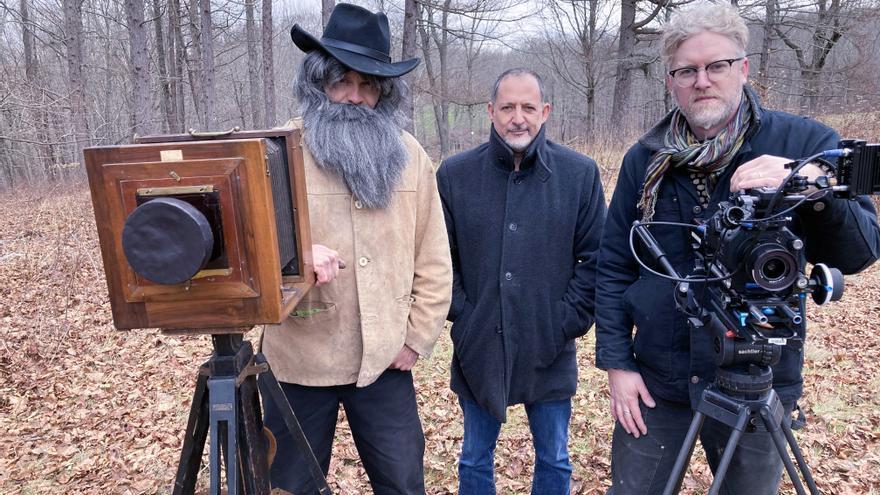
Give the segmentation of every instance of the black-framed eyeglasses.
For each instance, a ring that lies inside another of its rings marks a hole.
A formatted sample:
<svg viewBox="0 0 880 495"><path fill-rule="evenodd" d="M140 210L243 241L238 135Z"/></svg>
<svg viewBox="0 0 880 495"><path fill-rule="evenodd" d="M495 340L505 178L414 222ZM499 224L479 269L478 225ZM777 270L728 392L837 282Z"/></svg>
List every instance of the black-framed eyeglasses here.
<svg viewBox="0 0 880 495"><path fill-rule="evenodd" d="M729 75L732 64L738 61L746 59L740 56L739 58L723 59L711 62L702 67L685 67L669 71L668 73L678 87L686 88L693 85L696 81L700 70L705 70L708 79L712 82L718 82Z"/></svg>

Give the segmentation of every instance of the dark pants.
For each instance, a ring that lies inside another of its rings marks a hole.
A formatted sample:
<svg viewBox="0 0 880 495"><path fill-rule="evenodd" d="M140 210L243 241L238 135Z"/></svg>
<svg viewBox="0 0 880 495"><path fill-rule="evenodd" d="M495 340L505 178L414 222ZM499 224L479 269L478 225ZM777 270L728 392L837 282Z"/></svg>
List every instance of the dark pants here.
<svg viewBox="0 0 880 495"><path fill-rule="evenodd" d="M614 428L612 450L612 486L606 495L633 495L662 494L694 414L689 406L665 401L655 397L656 408L648 408L642 404L641 411L646 424L648 433L637 438L627 433L618 422ZM745 432L741 437L719 492L725 495L769 495L777 493L783 468L782 461L768 431ZM710 468L714 472L720 460L732 429L721 423L707 417L701 430L700 440L705 451ZM792 405L785 405L784 421L790 423Z"/></svg>
<svg viewBox="0 0 880 495"><path fill-rule="evenodd" d="M340 402L344 408L358 452L375 494L424 494L423 458L425 442L417 407L411 372L387 370L370 386L358 388L353 385L322 387L310 387L284 383L281 385L325 475L328 471ZM263 394L266 425L277 438L277 452L271 470L271 485L299 495L318 493L304 461L284 423L277 404L272 401L268 394Z"/></svg>

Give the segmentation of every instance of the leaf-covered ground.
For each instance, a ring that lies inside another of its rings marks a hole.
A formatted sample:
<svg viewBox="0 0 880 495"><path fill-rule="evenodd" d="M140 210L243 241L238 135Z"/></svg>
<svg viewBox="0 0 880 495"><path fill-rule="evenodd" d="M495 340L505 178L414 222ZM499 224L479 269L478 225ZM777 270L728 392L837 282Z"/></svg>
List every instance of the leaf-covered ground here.
<svg viewBox="0 0 880 495"><path fill-rule="evenodd" d="M9 193L0 200L0 494L71 493L170 493L197 369L211 351L208 337L169 337L154 331L117 332L113 329L89 196L83 187L71 191L58 188L26 193ZM858 276L848 277L844 301L811 310L810 337L807 347L806 395L802 402L809 415L808 426L796 434L824 494L880 493L880 339L877 322L880 317L880 273L874 268ZM421 414L427 440L426 463L428 494L456 492L456 462L461 440L461 419L455 396L448 390L449 339L444 335L433 358L419 362L416 374ZM603 373L593 368L592 336L579 342L580 386L574 401L570 448L574 469L573 493L588 494L603 493L608 484L611 420L607 412L607 390ZM495 460L499 493L528 493L533 456L524 411L517 406L503 429ZM371 493L345 423L341 420L330 477L336 493ZM709 476L704 462L693 463L685 492L705 493Z"/></svg>

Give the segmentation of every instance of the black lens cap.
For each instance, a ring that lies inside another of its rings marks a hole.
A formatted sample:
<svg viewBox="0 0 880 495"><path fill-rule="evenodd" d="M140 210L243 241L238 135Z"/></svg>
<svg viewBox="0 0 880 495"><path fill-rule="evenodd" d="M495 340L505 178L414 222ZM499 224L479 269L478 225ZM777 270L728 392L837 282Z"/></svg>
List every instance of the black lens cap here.
<svg viewBox="0 0 880 495"><path fill-rule="evenodd" d="M138 275L156 283L168 285L181 283L191 278L207 264L213 249L214 240L209 221L199 210L185 201L168 197L160 197L141 204L126 219L122 235L123 249L128 262Z"/></svg>

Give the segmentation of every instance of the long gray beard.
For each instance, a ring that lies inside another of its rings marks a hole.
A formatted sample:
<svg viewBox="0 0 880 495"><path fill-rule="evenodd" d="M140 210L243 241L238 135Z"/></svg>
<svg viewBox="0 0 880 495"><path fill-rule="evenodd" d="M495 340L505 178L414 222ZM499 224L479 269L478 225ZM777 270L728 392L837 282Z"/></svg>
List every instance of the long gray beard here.
<svg viewBox="0 0 880 495"><path fill-rule="evenodd" d="M305 133L305 142L320 168L340 174L353 195L370 208L382 208L387 207L408 160L400 129L391 116L362 105L336 103L326 100L317 105L306 105L303 114Z"/></svg>

